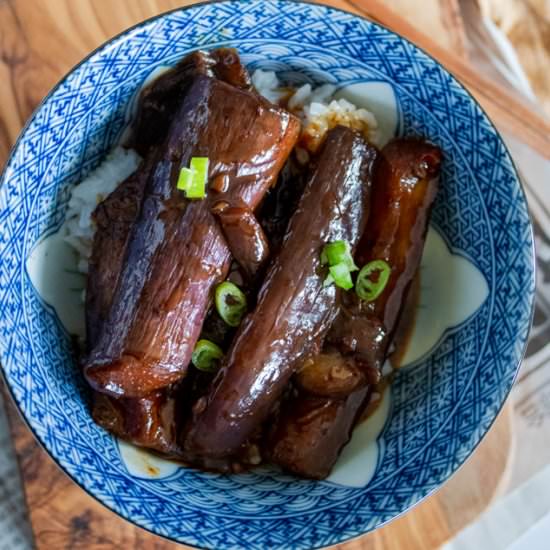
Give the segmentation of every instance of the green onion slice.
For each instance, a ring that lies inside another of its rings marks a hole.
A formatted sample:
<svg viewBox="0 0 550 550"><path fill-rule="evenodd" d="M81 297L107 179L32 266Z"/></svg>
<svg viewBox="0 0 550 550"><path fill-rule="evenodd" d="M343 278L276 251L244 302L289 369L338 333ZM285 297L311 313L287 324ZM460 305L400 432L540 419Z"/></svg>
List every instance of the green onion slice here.
<svg viewBox="0 0 550 550"><path fill-rule="evenodd" d="M334 283L334 279L330 272L329 273L323 283L323 287L325 287L329 286Z"/></svg>
<svg viewBox="0 0 550 550"><path fill-rule="evenodd" d="M343 262L329 267L329 275L327 278L331 277L336 286L348 290L353 287L353 282L351 276L350 270L348 266L345 262ZM325 284L327 281L325 279Z"/></svg>
<svg viewBox="0 0 550 550"><path fill-rule="evenodd" d="M206 194L205 189L208 178L209 159L206 157L193 157L191 160L190 167L193 172L193 178L191 186L187 189L186 194L187 198L204 198Z"/></svg>
<svg viewBox="0 0 550 550"><path fill-rule="evenodd" d="M179 177L177 183L177 189L185 191L191 186L193 178L193 171L188 168L182 168L180 172Z"/></svg>
<svg viewBox="0 0 550 550"><path fill-rule="evenodd" d="M200 339L197 343L192 354L192 362L197 369L207 372L214 372L218 370L220 363L220 361L224 355L222 349L214 343L205 339Z"/></svg>
<svg viewBox="0 0 550 550"><path fill-rule="evenodd" d="M221 317L229 326L236 327L239 325L247 310L247 301L245 295L238 286L231 282L225 281L217 286L215 292L215 303L217 311Z"/></svg>
<svg viewBox="0 0 550 550"><path fill-rule="evenodd" d="M182 168L178 177L177 188L185 192L188 199L203 199L206 195L206 184L208 180L208 175L209 159L206 157L192 157L190 164L190 168Z"/></svg>
<svg viewBox="0 0 550 550"><path fill-rule="evenodd" d="M384 290L389 280L391 269L390 265L385 260L375 260L366 264L360 271L357 277L355 288L357 295L363 300L368 302L376 299ZM374 281L372 277L378 271L378 277Z"/></svg>
<svg viewBox="0 0 550 550"><path fill-rule="evenodd" d="M329 268L329 273L322 285L327 286L333 283L337 286L347 290L353 287L353 283L350 272L358 270L353 260L349 243L343 240L338 240L325 245L322 250L320 260L322 265L328 264Z"/></svg>
<svg viewBox="0 0 550 550"><path fill-rule="evenodd" d="M347 266L349 271L355 271L359 269L355 264L351 252L351 248L349 243L343 240L338 240L324 246L321 255L321 264L324 265L334 266L339 264L343 264Z"/></svg>

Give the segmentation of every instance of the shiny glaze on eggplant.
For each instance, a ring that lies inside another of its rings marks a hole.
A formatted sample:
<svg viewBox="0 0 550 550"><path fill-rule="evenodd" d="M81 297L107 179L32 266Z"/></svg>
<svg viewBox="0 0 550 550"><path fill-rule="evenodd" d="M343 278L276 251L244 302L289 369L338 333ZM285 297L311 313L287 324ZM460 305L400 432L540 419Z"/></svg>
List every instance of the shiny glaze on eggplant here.
<svg viewBox="0 0 550 550"><path fill-rule="evenodd" d="M108 314L124 258L131 228L139 215L145 186L156 157L149 147L160 145L165 139L169 128L168 124L175 116L195 76L201 74L215 77L239 88L251 89L250 77L241 63L236 50L229 48L221 48L210 52L196 51L186 56L173 68L159 76L140 93L137 114L133 126L131 141L141 143L141 152L147 156L136 172L132 174L97 206L92 216L96 228L88 270L86 297L86 340L88 351L95 346L104 320Z"/></svg>
<svg viewBox="0 0 550 550"><path fill-rule="evenodd" d="M240 206L232 206L225 202L221 201L214 206L213 211L220 224L227 243L233 257L243 270L249 280L253 279L261 270L269 256L269 245L261 225L252 211L248 208Z"/></svg>
<svg viewBox="0 0 550 550"><path fill-rule="evenodd" d="M207 76L218 79L238 88L252 91L252 86L249 74L240 62L237 50L230 48L220 48L209 52L199 51L189 54L173 67L156 78L141 91L136 116L128 146L137 150L141 155L145 155L152 146L158 146L163 143L174 116L189 90L194 78L199 75Z"/></svg>
<svg viewBox="0 0 550 550"><path fill-rule="evenodd" d="M88 352L95 346L99 338L103 324L111 306L113 295L117 285L122 266L131 228L138 216L146 181L151 167L144 163L97 206L92 215L92 219L96 227L88 270L85 311L86 315L86 341Z"/></svg>
<svg viewBox="0 0 550 550"><path fill-rule="evenodd" d="M359 267L377 259L385 260L391 267L390 278L382 294L373 302L365 302L353 293L343 296L341 313L329 335L329 342L339 346L344 352L353 353L369 365L379 367L384 359L389 341L393 337L407 293L419 266L424 246L431 208L437 191L441 160L441 152L437 147L417 138L401 138L393 140L384 148L376 166L371 215L367 228L357 248L356 262Z"/></svg>
<svg viewBox="0 0 550 550"><path fill-rule="evenodd" d="M359 411L361 411L372 390L372 386L364 386L341 398L331 398L319 397L305 393L301 393L289 399L283 407L268 444L268 457L272 462L297 475L314 479L324 479L329 475L343 447L349 439Z"/></svg>
<svg viewBox="0 0 550 550"><path fill-rule="evenodd" d="M403 138L394 140L383 149L376 163L369 221L355 255L357 265L362 266L372 260L382 259L388 262L392 269L389 281L383 293L373 302L364 302L353 292L342 295L342 309L332 328L328 339L331 345L338 346L343 354L350 353L366 373L378 373L397 325L407 293L419 266L428 226L430 212L437 190L441 159L441 152L437 147L418 139ZM315 397L302 386L283 406L278 421L271 433L265 450L271 460L290 472L317 479L324 478L329 474L345 444L349 441L354 426L368 402L372 385L362 386L341 399Z"/></svg>
<svg viewBox="0 0 550 550"><path fill-rule="evenodd" d="M353 357L343 355L337 350L326 350L307 360L294 376L294 384L301 390L313 395L325 397L339 397L346 396L367 383L367 378L360 368L356 365Z"/></svg>
<svg viewBox="0 0 550 550"><path fill-rule="evenodd" d="M94 421L116 436L142 447L149 448L173 457L178 456L177 439L176 413L177 401L175 397L164 390L158 390L142 398L114 398L99 392L94 392L92 398L92 414Z"/></svg>
<svg viewBox="0 0 550 550"><path fill-rule="evenodd" d="M355 132L342 126L329 131L325 144L288 228L281 249L271 265L261 288L255 310L244 319L229 351L223 366L210 391L206 404L199 413L195 414L185 441L185 450L190 457L205 458L229 456L235 454L266 418L281 395L296 368L310 356L317 353L336 314L338 290L334 285L323 286L327 271L320 264L320 253L325 243L341 239L347 240L354 249L364 228L371 181L370 172L376 152Z"/></svg>
<svg viewBox="0 0 550 550"><path fill-rule="evenodd" d="M93 348L97 342L103 323L109 311L120 272L131 228L137 217L149 167L143 165L110 194L103 202L99 204L93 214L96 229L89 266L86 297L87 349ZM176 414L178 405L176 389L166 388L152 393L142 398L115 398L96 391L92 392L91 408L94 421L118 437L142 447L146 447L171 456L178 456Z"/></svg>
<svg viewBox="0 0 550 550"><path fill-rule="evenodd" d="M212 201L225 200L230 203L241 203L253 210L273 183L295 142L299 131L299 123L293 116L256 95L208 77L198 76L194 80L172 124L165 144L160 148L146 185L140 214L132 229L124 263L111 308L98 341L86 362L85 375L92 388L115 396L140 397L177 381L184 376L210 302L212 288L224 279L229 269L231 256L224 237L211 211ZM190 201L175 186L181 168L188 166L193 156L206 156L210 158L209 181L224 175L228 180L227 189L221 192L209 191L206 200Z"/></svg>

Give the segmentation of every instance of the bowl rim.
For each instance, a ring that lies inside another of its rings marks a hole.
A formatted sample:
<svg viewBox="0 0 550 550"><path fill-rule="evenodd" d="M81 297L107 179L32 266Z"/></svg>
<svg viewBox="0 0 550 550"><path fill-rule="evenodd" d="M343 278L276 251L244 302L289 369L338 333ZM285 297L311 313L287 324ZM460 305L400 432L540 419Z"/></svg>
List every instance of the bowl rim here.
<svg viewBox="0 0 550 550"><path fill-rule="evenodd" d="M291 4L315 6L327 11L342 14L368 22L372 26L381 28L420 51L447 74L459 87L483 114L493 132L497 135L512 169L526 212L529 228L528 235L530 243L531 262L530 281L530 308L526 331L513 377L508 388L504 394L496 412L477 442L473 446L466 456L442 483L430 490L426 494L404 509L390 518L379 523L374 527L357 534L337 540L334 545L350 542L387 525L410 511L438 491L462 469L484 439L503 410L517 379L520 368L526 354L535 311L537 265L532 214L519 170L506 142L492 120L479 102L459 79L441 62L422 47L384 24L370 19L364 15L355 13L314 0L282 0ZM0 175L0 191L6 182L7 174L17 151L29 128L43 107L65 82L67 78L97 54L109 48L113 43L125 40L135 31L173 14L207 6L214 7L218 4L261 4L270 0L202 0L195 3L170 9L140 21L116 34L100 44L63 74L38 104L27 119L11 148ZM21 409L9 379L0 359L0 372L8 393L20 418L32 434L35 441L61 471L88 495L118 517L139 528L161 539L199 549L198 545L177 540L169 535L164 535L138 523L102 500L88 489L61 464L60 460L49 451ZM328 547L322 544L309 548L315 550Z"/></svg>

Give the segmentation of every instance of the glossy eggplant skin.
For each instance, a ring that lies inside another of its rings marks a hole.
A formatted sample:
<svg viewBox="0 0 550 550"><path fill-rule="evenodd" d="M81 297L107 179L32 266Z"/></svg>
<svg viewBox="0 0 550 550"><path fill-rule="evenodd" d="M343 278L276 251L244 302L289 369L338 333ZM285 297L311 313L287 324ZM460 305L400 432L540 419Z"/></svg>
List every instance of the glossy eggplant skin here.
<svg viewBox="0 0 550 550"><path fill-rule="evenodd" d="M294 384L300 390L309 394L324 397L345 397L357 389L367 384L368 380L365 374L355 363L353 357L344 355L335 350L325 350L306 361L294 375Z"/></svg>
<svg viewBox="0 0 550 550"><path fill-rule="evenodd" d="M342 354L349 354L364 371L368 380L372 381L372 373L377 374L387 354L388 346L395 331L408 290L419 267L432 205L437 191L442 152L436 147L419 139L404 138L393 140L383 149L376 163L369 221L355 255L357 265L362 266L375 259L384 259L392 268L389 281L383 293L373 302L364 302L353 292L342 296L341 311L332 328L328 338L330 345L338 347ZM368 403L372 385L368 384L355 389L346 396L321 398L312 394L310 389L322 384L323 370L310 372L309 392L299 385L296 393L282 405L279 418L269 436L265 453L276 463L288 471L306 477L321 479L329 474L345 444L349 441L354 426Z"/></svg>
<svg viewBox="0 0 550 550"><path fill-rule="evenodd" d="M86 315L86 342L88 352L95 346L99 338L103 324L109 312L121 270L131 228L139 213L144 190L150 168L145 162L123 182L103 201L97 206L92 215L96 228L88 270L85 311Z"/></svg>
<svg viewBox="0 0 550 550"><path fill-rule="evenodd" d="M311 479L324 479L329 475L344 445L349 441L353 427L372 391L372 386L363 386L344 397L338 398L319 397L302 392L289 399L282 408L268 443L267 455L273 463L294 474Z"/></svg>
<svg viewBox="0 0 550 550"><path fill-rule="evenodd" d="M104 320L109 310L122 266L131 228L136 220L139 213L147 180L157 155L150 149L163 144L169 129L169 123L175 116L195 77L202 74L216 78L238 88L252 90L249 74L241 63L236 50L231 48L221 48L210 52L196 51L186 56L174 67L155 79L141 91L130 141L139 149L145 160L135 173L131 175L97 206L92 216L96 227L88 272L86 299L86 318L88 351L95 346Z"/></svg>
<svg viewBox="0 0 550 550"><path fill-rule="evenodd" d="M214 458L235 455L266 418L281 395L298 365L318 351L337 312L338 289L333 285L323 286L327 271L320 264L320 253L327 242L343 239L355 248L364 227L371 181L370 172L376 152L355 132L342 126L329 132L323 149L287 230L281 249L270 266L261 288L255 310L244 319L211 390L205 407L194 417L185 441L185 450L191 457Z"/></svg>
<svg viewBox="0 0 550 550"><path fill-rule="evenodd" d="M89 274L87 282L86 306L87 344L88 350L93 348L96 344L105 319L109 312L123 261L131 228L138 215L149 168L145 162L139 169L116 188L104 201L99 204L93 214L96 229L89 266ZM155 450L171 456L178 456L176 419L177 406L175 389L163 388L141 398L116 398L96 391L92 392L91 411L95 422L118 437L137 445Z"/></svg>
<svg viewBox="0 0 550 550"><path fill-rule="evenodd" d="M232 206L224 202L220 202L214 206L213 211L219 222L231 253L236 262L240 265L250 282L260 273L269 256L269 244L261 226L254 213L248 208L240 206Z"/></svg>
<svg viewBox="0 0 550 550"><path fill-rule="evenodd" d="M149 448L173 457L179 456L176 434L176 419L175 408L177 404L176 398L164 390L159 390L141 398L114 398L99 392L94 392L92 398L92 415L95 422L116 436L139 446Z"/></svg>
<svg viewBox="0 0 550 550"><path fill-rule="evenodd" d="M298 136L300 124L293 116L249 91L237 89L219 80L199 75L194 80L171 126L165 143L158 149L147 181L139 215L131 230L125 258L111 307L96 345L85 362L85 375L92 388L114 396L139 397L178 381L185 375L191 355L209 306L213 287L224 279L230 266L231 255L223 234L211 211L213 201L225 200L230 203L241 203L253 211L276 178ZM175 186L181 168L188 166L193 156L206 156L210 159L209 182L219 177L228 177L227 189L217 192L209 189L207 199L190 202Z"/></svg>
<svg viewBox="0 0 550 550"><path fill-rule="evenodd" d="M140 154L145 155L151 147L158 146L163 143L175 114L189 90L194 78L199 75L209 76L226 82L234 87L249 91L253 90L249 74L240 61L237 51L232 48L220 48L209 52L199 51L189 54L173 67L156 78L140 92L136 116L128 146L137 150Z"/></svg>
<svg viewBox="0 0 550 550"><path fill-rule="evenodd" d="M395 331L408 291L420 264L431 210L437 192L442 156L438 147L417 138L401 138L390 141L383 149L376 166L371 215L367 228L357 248L356 263L361 267L374 260L380 259L386 261L391 267L390 278L382 294L375 301L365 302L353 293L343 297L341 312L328 337L330 343L338 346L344 353L354 353L357 359L371 366L380 367L385 357L388 345Z"/></svg>

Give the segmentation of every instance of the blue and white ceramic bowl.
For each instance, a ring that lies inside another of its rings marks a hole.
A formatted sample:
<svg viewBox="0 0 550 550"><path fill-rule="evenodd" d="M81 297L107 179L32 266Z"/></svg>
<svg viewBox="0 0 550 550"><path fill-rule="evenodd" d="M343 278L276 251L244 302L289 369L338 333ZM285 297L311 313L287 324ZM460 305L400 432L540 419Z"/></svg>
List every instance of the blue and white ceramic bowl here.
<svg viewBox="0 0 550 550"><path fill-rule="evenodd" d="M1 360L8 386L33 432L60 466L88 492L123 517L144 528L177 541L208 548L311 548L337 543L373 529L399 515L443 483L470 455L495 419L511 387L524 349L530 324L534 287L532 232L524 197L510 156L490 121L460 84L419 48L380 26L344 12L310 4L263 0L247 2L230 1L193 6L152 19L111 40L75 68L47 97L23 131L4 171L0 193L0 308ZM329 480L318 482L297 479L268 468L249 473L227 476L202 473L153 458L117 441L93 423L86 405L86 390L71 354L70 282L60 271L68 256L55 244L55 235L64 219L70 188L94 168L119 138L128 122L131 101L142 83L158 66L172 64L193 49L236 46L249 68L273 69L287 82L335 83L343 95L369 107L378 117L385 137L395 134L423 134L442 148L445 156L441 189L435 207L422 269L421 307L405 362L376 416L358 429Z"/></svg>

